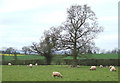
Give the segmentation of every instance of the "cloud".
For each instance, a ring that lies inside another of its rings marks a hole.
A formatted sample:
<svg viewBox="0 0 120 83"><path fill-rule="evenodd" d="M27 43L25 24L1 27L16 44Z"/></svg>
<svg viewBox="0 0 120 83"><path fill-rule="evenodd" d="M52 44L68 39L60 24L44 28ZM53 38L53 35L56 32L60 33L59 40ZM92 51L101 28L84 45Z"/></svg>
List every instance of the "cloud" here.
<svg viewBox="0 0 120 83"><path fill-rule="evenodd" d="M56 0L58 1L54 0L50 1L51 0L43 0L45 1L37 0L1 0L1 4L4 4L0 9L1 12L9 12L22 11L34 9L39 7L43 7L44 5L44 7L48 5L53 4L59 3L62 1L60 0Z"/></svg>
<svg viewBox="0 0 120 83"><path fill-rule="evenodd" d="M52 24L52 26L57 25L58 26L63 22L66 20L66 10L65 12L63 11L53 11L55 12L45 13L46 14L38 13L34 14L34 17L32 21L34 22L32 23L37 23L40 24L38 23L45 24Z"/></svg>
<svg viewBox="0 0 120 83"><path fill-rule="evenodd" d="M105 21L109 22L112 21L113 23L113 21L117 22L118 20L118 16L104 16L100 18L99 17L99 21Z"/></svg>
<svg viewBox="0 0 120 83"><path fill-rule="evenodd" d="M113 40L117 40L118 39L118 35L105 35L101 38L104 40L105 39L106 40L110 40L108 41Z"/></svg>
<svg viewBox="0 0 120 83"><path fill-rule="evenodd" d="M99 35L100 36L96 39L95 40L96 46L102 49L105 49L110 50L114 48L117 48L118 46L118 35L116 34L103 34Z"/></svg>

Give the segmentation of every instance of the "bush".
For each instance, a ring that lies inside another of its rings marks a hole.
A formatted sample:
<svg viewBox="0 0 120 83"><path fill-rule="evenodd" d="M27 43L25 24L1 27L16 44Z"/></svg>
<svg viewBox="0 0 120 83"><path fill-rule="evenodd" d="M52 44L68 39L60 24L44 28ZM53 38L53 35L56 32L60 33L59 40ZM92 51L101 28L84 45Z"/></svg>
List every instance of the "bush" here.
<svg viewBox="0 0 120 83"><path fill-rule="evenodd" d="M89 66L94 65L98 66L102 64L103 65L105 66L110 65L117 65L115 66L119 65L118 62L119 61L120 63L120 59L79 59L78 61L78 65L84 65ZM66 65L71 65L73 61L74 60L66 59L64 60Z"/></svg>

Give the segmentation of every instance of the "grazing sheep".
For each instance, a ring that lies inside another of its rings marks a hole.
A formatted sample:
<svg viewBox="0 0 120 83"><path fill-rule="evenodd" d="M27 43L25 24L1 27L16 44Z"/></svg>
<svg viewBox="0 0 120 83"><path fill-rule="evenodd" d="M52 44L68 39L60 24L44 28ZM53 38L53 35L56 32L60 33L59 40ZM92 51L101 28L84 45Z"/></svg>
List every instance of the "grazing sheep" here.
<svg viewBox="0 0 120 83"><path fill-rule="evenodd" d="M96 66L91 66L90 70L96 70Z"/></svg>
<svg viewBox="0 0 120 83"><path fill-rule="evenodd" d="M100 65L100 68L103 68L103 65Z"/></svg>
<svg viewBox="0 0 120 83"><path fill-rule="evenodd" d="M31 69L33 65L31 64L29 64L29 66Z"/></svg>
<svg viewBox="0 0 120 83"><path fill-rule="evenodd" d="M9 63L8 63L9 66L13 64Z"/></svg>
<svg viewBox="0 0 120 83"><path fill-rule="evenodd" d="M111 71L116 71L115 67L113 65L110 70Z"/></svg>
<svg viewBox="0 0 120 83"><path fill-rule="evenodd" d="M60 72L54 72L53 71L52 76L54 77L58 76L56 77L61 77L62 79L62 76Z"/></svg>
<svg viewBox="0 0 120 83"><path fill-rule="evenodd" d="M109 66L110 70L113 66L111 66L113 65Z"/></svg>
<svg viewBox="0 0 120 83"><path fill-rule="evenodd" d="M35 65L37 66L39 64L36 63Z"/></svg>

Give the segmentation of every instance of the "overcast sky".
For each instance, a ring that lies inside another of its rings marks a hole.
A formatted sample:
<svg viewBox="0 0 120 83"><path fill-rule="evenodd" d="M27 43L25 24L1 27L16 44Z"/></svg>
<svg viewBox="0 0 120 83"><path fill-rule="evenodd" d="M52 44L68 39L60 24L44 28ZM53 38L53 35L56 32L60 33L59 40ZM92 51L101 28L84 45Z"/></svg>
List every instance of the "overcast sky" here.
<svg viewBox="0 0 120 83"><path fill-rule="evenodd" d="M118 47L118 1L120 0L0 0L0 49L2 49L4 47L13 47L17 49L21 49L24 46L28 46L32 44L32 42L38 42L44 31L44 30L48 30L49 28L53 26L57 27L57 26L61 25L61 23L65 21L67 16L66 13L67 8L70 8L70 6L76 4L81 5L86 4L91 7L91 9L95 12L98 19L99 25L104 27L104 32L100 33L98 37L95 40L96 46L100 48L101 49L110 50Z"/></svg>

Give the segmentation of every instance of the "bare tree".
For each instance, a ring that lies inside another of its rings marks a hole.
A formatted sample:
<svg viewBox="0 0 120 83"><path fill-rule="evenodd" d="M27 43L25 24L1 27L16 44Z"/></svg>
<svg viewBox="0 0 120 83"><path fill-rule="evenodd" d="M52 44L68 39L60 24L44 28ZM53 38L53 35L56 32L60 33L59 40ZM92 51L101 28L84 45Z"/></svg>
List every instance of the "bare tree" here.
<svg viewBox="0 0 120 83"><path fill-rule="evenodd" d="M107 54L114 53L116 54L119 53L119 49L118 48L114 48L114 49L106 51L105 53Z"/></svg>
<svg viewBox="0 0 120 83"><path fill-rule="evenodd" d="M10 47L6 49L6 53L8 53L10 57L10 54L12 54L14 51L15 50L11 47Z"/></svg>
<svg viewBox="0 0 120 83"><path fill-rule="evenodd" d="M27 52L29 52L30 50L31 49L27 46L24 46L23 48L22 46L22 50L26 56Z"/></svg>
<svg viewBox="0 0 120 83"><path fill-rule="evenodd" d="M62 47L64 47L66 49L70 49L72 50L72 54L74 58L73 61L73 65L74 67L77 66L77 56L80 50L89 46L89 47L93 47L95 45L94 40L98 33L102 32L103 30L103 28L98 26L98 24L97 19L95 14L91 9L89 6L85 5L81 6L82 5L73 5L75 6L71 6L70 9L67 10L67 20L65 21L63 26L60 26L64 29L64 33L63 31L61 39L62 43Z"/></svg>
<svg viewBox="0 0 120 83"><path fill-rule="evenodd" d="M50 30L44 32L44 36L42 37L40 42L39 43L35 43L35 41L31 47L35 52L41 55L46 57L46 61L48 65L50 64L53 56L52 55L53 52L57 49L58 49L59 41L58 41L60 37L59 38L60 34L60 29L54 28L56 27L51 27Z"/></svg>
<svg viewBox="0 0 120 83"><path fill-rule="evenodd" d="M32 52L37 53L41 55L42 55L40 44L40 43L33 42L31 46L31 48Z"/></svg>
<svg viewBox="0 0 120 83"><path fill-rule="evenodd" d="M13 51L14 55L15 62L17 59L17 51L16 53L17 49L14 49L14 53Z"/></svg>
<svg viewBox="0 0 120 83"><path fill-rule="evenodd" d="M92 49L94 54L99 54L100 52L100 48L96 47L95 47Z"/></svg>
<svg viewBox="0 0 120 83"><path fill-rule="evenodd" d="M32 52L31 46L28 46L28 50L29 56Z"/></svg>

